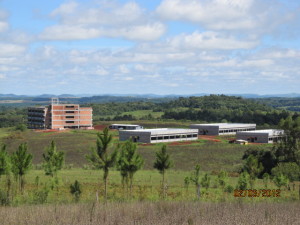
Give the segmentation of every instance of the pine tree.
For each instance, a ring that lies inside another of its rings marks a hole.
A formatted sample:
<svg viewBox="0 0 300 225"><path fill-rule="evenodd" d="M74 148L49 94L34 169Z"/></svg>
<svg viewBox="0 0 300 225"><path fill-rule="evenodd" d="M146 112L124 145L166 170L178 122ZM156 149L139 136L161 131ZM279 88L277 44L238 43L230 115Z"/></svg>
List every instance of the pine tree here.
<svg viewBox="0 0 300 225"><path fill-rule="evenodd" d="M43 162L43 167L45 171L45 175L48 175L52 177L57 176L57 172L62 169L64 162L64 152L60 151L57 151L57 149L56 145L54 141L52 141L50 145L43 154L44 164Z"/></svg>
<svg viewBox="0 0 300 225"><path fill-rule="evenodd" d="M32 165L32 161L33 155L26 152L28 148L26 143L21 143L17 151L13 153L11 157L12 165L12 170L19 183L20 189L22 193L24 191L25 183L25 175L30 169Z"/></svg>
<svg viewBox="0 0 300 225"><path fill-rule="evenodd" d="M81 187L80 183L76 180L75 180L74 184L71 184L70 187L70 192L74 197L75 201L78 202L80 198L81 192L82 194Z"/></svg>
<svg viewBox="0 0 300 225"><path fill-rule="evenodd" d="M113 167L115 164L117 159L118 151L114 150L110 155L108 151L109 149L109 145L111 144L112 140L112 136L113 135L109 134L108 128L105 128L102 133L98 133L97 136L96 148L92 148L90 155L86 155L86 159L97 169L102 169L104 173L103 175L103 179L105 184L105 192L104 190L105 196L105 202L107 199L107 181L109 173L109 169Z"/></svg>
<svg viewBox="0 0 300 225"><path fill-rule="evenodd" d="M1 180L1 176L3 175L7 175L11 170L11 165L10 158L6 150L6 146L7 145L3 144L0 149L0 182Z"/></svg>
<svg viewBox="0 0 300 225"><path fill-rule="evenodd" d="M154 168L158 170L162 175L162 184L163 194L163 198L165 198L165 174L166 170L172 167L173 166L173 162L171 161L170 156L167 152L167 150L166 145L163 145L161 149L161 150L156 152L156 159L154 163Z"/></svg>
<svg viewBox="0 0 300 225"><path fill-rule="evenodd" d="M136 148L137 150L136 144L131 141L133 140L128 140L123 144L121 148L121 152L119 155L117 166L119 171L120 171L122 178L123 181L128 178L130 183L130 196L132 195L132 191L133 177L136 172L140 169L141 169L144 163L144 161L141 156L137 153ZM128 187L128 183L126 181L126 183Z"/></svg>
<svg viewBox="0 0 300 225"><path fill-rule="evenodd" d="M201 196L200 183L200 166L198 163L195 167L195 169L192 174L190 178L190 180L194 183L196 187L196 191L198 200L199 200Z"/></svg>

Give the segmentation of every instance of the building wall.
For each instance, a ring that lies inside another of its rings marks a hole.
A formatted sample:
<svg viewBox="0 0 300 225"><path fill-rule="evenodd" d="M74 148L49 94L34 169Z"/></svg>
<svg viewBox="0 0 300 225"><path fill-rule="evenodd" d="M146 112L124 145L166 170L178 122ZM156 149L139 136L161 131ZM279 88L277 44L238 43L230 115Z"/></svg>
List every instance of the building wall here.
<svg viewBox="0 0 300 225"><path fill-rule="evenodd" d="M273 143L273 141L269 141L269 134L267 133L253 133L241 132L237 132L236 137L237 141L239 139L249 141L247 142L258 143Z"/></svg>
<svg viewBox="0 0 300 225"><path fill-rule="evenodd" d="M190 128L194 129L198 129L198 134L201 135L234 135L239 131L248 131L255 130L255 128L254 126L244 127L235 127L221 128L217 125L198 125L194 124L196 125L190 125Z"/></svg>
<svg viewBox="0 0 300 225"><path fill-rule="evenodd" d="M170 133L155 134L151 134L151 132L137 132L123 131L119 131L119 140L121 141L125 141L130 139L131 138L134 142L147 143L152 143L171 142L180 141L197 140L198 136L196 132L192 133L191 132L183 133L185 132L179 133L174 133L170 132Z"/></svg>
<svg viewBox="0 0 300 225"><path fill-rule="evenodd" d="M190 128L193 129L198 129L198 134L201 135L219 135L219 127L217 126L213 126L197 125L190 125Z"/></svg>
<svg viewBox="0 0 300 225"><path fill-rule="evenodd" d="M46 127L46 123L47 108L45 107L38 107L40 108L35 107L32 107L28 108L28 128L33 129L45 129Z"/></svg>
<svg viewBox="0 0 300 225"><path fill-rule="evenodd" d="M151 133L149 132L136 132L124 131L120 130L119 133L119 140L121 141L125 141L130 139L131 138L134 142L149 143L151 142L150 135L151 137Z"/></svg>
<svg viewBox="0 0 300 225"><path fill-rule="evenodd" d="M184 141L189 141L196 140L198 139L198 135L196 133L195 136L190 134L175 134L173 135L154 135L150 137L150 143L158 143L167 142ZM153 138L157 138L155 139L153 141Z"/></svg>
<svg viewBox="0 0 300 225"><path fill-rule="evenodd" d="M76 128L92 128L92 107L84 107L80 108L79 104L52 104L48 107L44 107L44 113L41 120L42 125L38 126L33 126L32 119L28 120L28 127L35 129L46 129L44 128L53 129ZM28 108L28 118L32 118L32 112L40 108Z"/></svg>

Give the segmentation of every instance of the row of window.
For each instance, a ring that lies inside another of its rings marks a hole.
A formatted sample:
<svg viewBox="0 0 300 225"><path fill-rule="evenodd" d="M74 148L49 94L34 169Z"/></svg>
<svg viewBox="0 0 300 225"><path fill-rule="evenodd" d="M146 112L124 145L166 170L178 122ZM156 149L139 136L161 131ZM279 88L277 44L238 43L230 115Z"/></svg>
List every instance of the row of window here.
<svg viewBox="0 0 300 225"><path fill-rule="evenodd" d="M231 133L241 131L252 131L256 129L254 128L250 128L246 129L238 129L224 130L219 130L219 133Z"/></svg>
<svg viewBox="0 0 300 225"><path fill-rule="evenodd" d="M163 140L174 139L178 139L191 138L199 136L196 134L188 134L186 135L177 135L161 136L151 136L151 140Z"/></svg>

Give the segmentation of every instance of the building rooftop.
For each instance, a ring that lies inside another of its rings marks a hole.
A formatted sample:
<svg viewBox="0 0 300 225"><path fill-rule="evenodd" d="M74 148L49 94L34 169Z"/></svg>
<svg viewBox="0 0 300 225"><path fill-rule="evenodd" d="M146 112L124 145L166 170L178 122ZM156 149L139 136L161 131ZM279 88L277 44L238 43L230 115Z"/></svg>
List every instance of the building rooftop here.
<svg viewBox="0 0 300 225"><path fill-rule="evenodd" d="M277 135L282 135L284 134L284 130L278 129L266 129L262 130L248 131L241 131L237 133L247 133L251 134L256 133L262 134Z"/></svg>
<svg viewBox="0 0 300 225"><path fill-rule="evenodd" d="M198 133L198 129L187 129L169 128L155 128L153 129L134 130L123 130L119 132L127 132L144 133L158 134L162 134L179 133Z"/></svg>
<svg viewBox="0 0 300 225"><path fill-rule="evenodd" d="M111 124L111 126L139 126L141 125L129 124Z"/></svg>
<svg viewBox="0 0 300 225"><path fill-rule="evenodd" d="M197 126L217 126L222 129L223 128L228 128L243 127L256 126L256 124L239 123L238 123L210 123L206 124L192 124L190 125Z"/></svg>

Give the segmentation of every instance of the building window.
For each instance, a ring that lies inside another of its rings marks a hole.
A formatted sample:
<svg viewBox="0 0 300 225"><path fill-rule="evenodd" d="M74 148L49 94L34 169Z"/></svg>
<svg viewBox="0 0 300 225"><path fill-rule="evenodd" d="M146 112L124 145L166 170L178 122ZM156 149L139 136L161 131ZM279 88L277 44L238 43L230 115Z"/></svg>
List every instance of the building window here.
<svg viewBox="0 0 300 225"><path fill-rule="evenodd" d="M74 113L74 111L66 111L66 113Z"/></svg>
<svg viewBox="0 0 300 225"><path fill-rule="evenodd" d="M157 140L157 137L153 136L152 135L151 140Z"/></svg>
<svg viewBox="0 0 300 225"><path fill-rule="evenodd" d="M74 123L74 121L66 121L66 123Z"/></svg>
<svg viewBox="0 0 300 225"><path fill-rule="evenodd" d="M66 116L66 118L74 118L74 116Z"/></svg>
<svg viewBox="0 0 300 225"><path fill-rule="evenodd" d="M74 108L76 106L64 106L67 108Z"/></svg>
<svg viewBox="0 0 300 225"><path fill-rule="evenodd" d="M197 137L197 134L193 134L193 137Z"/></svg>

